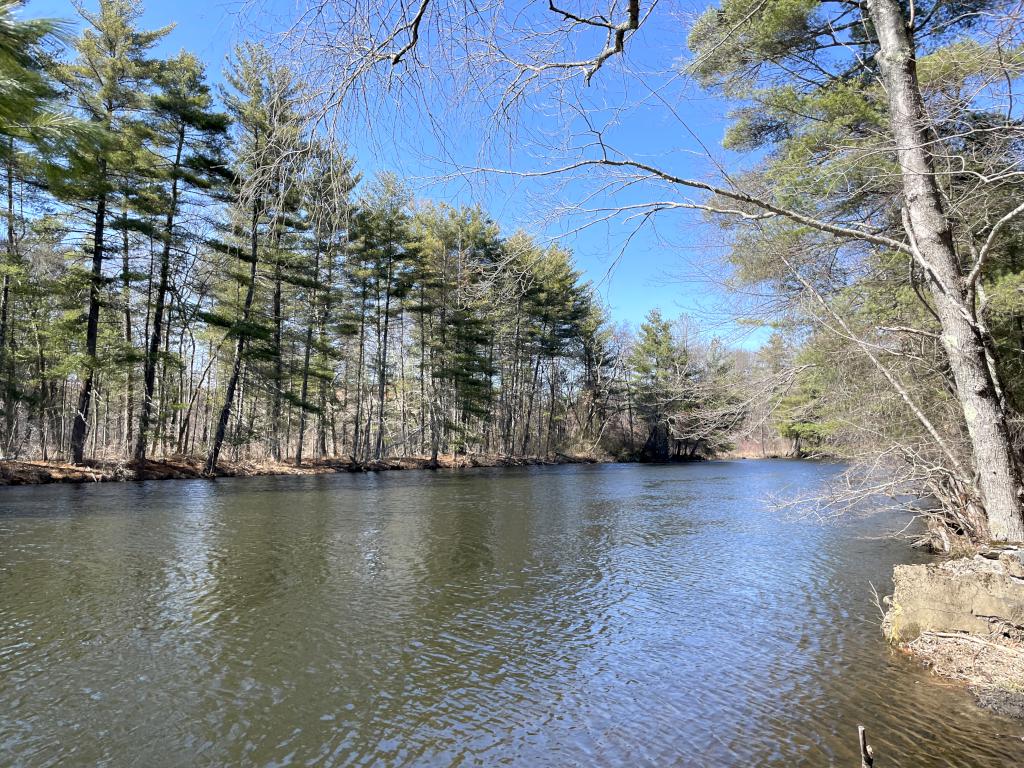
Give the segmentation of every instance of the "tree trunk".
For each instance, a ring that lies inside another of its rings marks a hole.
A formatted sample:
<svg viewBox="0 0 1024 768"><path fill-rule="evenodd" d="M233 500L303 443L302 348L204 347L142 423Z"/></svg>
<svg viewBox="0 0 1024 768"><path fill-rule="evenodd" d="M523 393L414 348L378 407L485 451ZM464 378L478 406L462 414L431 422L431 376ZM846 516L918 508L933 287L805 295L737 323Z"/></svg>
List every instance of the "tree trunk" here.
<svg viewBox="0 0 1024 768"><path fill-rule="evenodd" d="M122 219L124 227L122 234L123 241L122 260L122 299L124 303L123 311L125 344L128 351L133 351L131 303L130 243L127 222L128 215L127 200L125 198ZM134 393L133 364L129 353L125 371L124 426L125 431L122 449L127 456L133 449L134 405Z"/></svg>
<svg viewBox="0 0 1024 768"><path fill-rule="evenodd" d="M280 261L280 233L275 237L274 249L276 261L274 271L273 311L274 333L273 337L274 351L274 373L271 420L271 456L275 462L280 462L282 457L281 446L282 389L284 385L282 334L283 319L282 314L282 271Z"/></svg>
<svg viewBox="0 0 1024 768"><path fill-rule="evenodd" d="M527 456L531 437L530 433L533 408L537 387L541 357L540 352L538 351L534 368L533 377L526 410L521 448L521 452L523 456Z"/></svg>
<svg viewBox="0 0 1024 768"><path fill-rule="evenodd" d="M898 0L869 0L869 12L878 36L880 50L877 57L888 96L890 116L901 172L909 230L925 269L942 330L942 343L948 357L971 442L978 491L987 514L991 539L1024 542L1024 510L1020 496L1021 471L1013 453L1006 418L1000 405L998 392L987 365L984 339L970 312L969 291L955 250L950 224L943 208L940 190L936 181L924 105L917 78L913 38Z"/></svg>
<svg viewBox="0 0 1024 768"><path fill-rule="evenodd" d="M378 399L377 430L374 457L378 460L383 458L385 418L384 420L388 356L389 328L389 321L391 310L391 300L393 272L393 257L389 257L386 275L385 296L382 337L380 343L379 357L380 365L378 373Z"/></svg>
<svg viewBox="0 0 1024 768"><path fill-rule="evenodd" d="M13 409L12 399L13 377L8 375L8 360L7 345L10 317L10 275L5 271L0 289L0 373L3 377L2 388L3 388L2 399L6 426L3 445L8 445L13 426ZM8 158L6 166L7 206L6 214L7 232L6 254L8 262L7 266L14 266L17 255L17 234L15 225L14 176L14 139L9 139Z"/></svg>
<svg viewBox="0 0 1024 768"><path fill-rule="evenodd" d="M86 366L85 377L80 391L71 434L70 445L72 464L83 464L90 408L92 401L97 348L104 242L106 207L106 192L101 192L97 200L94 223L92 264L89 287L89 300L86 333ZM106 181L106 160L101 160L100 165L100 179Z"/></svg>
<svg viewBox="0 0 1024 768"><path fill-rule="evenodd" d="M329 248L327 261L325 287L321 310L318 314L318 355L323 355L327 345L327 328L331 319L335 256L333 250ZM316 443L316 452L319 458L327 457L327 429L328 415L327 380L321 375L318 384L318 407Z"/></svg>
<svg viewBox="0 0 1024 768"><path fill-rule="evenodd" d="M246 338L246 329L249 323L256 285L258 253L258 225L260 204L258 200L253 209L250 238L250 263L249 282L243 306L242 317L234 354L231 372L228 380L224 403L221 409L212 443L205 467L205 474L212 476L216 472L217 464L225 435L241 370Z"/></svg>
<svg viewBox="0 0 1024 768"><path fill-rule="evenodd" d="M549 409L547 423L547 433L545 437L545 445L544 456L550 455L552 435L554 429L555 411L556 395L558 372L555 356L549 357L549 376L550 396Z"/></svg>
<svg viewBox="0 0 1024 768"><path fill-rule="evenodd" d="M39 393L38 414L40 437L40 455L44 462L48 460L49 444L49 412L52 397L50 384L48 378L46 358L40 332L40 324L37 313L33 310L33 326L37 360L39 372Z"/></svg>
<svg viewBox="0 0 1024 768"><path fill-rule="evenodd" d="M313 324L311 323L307 329L305 344L304 361L300 395L300 406L297 447L295 457L295 466L301 466L303 455L303 445L305 437L307 418L307 411L306 402L308 394L308 384L310 361L313 333Z"/></svg>
<svg viewBox="0 0 1024 768"><path fill-rule="evenodd" d="M353 460L358 463L360 459L360 442L363 400L363 372L365 353L367 282L364 277L361 285L360 296L360 318L358 352L356 380L356 403L353 442Z"/></svg>
<svg viewBox="0 0 1024 768"><path fill-rule="evenodd" d="M157 361L162 333L162 324L165 304L169 283L170 258L174 225L179 193L178 169L180 168L185 136L184 126L180 126L179 131L174 164L172 170L171 196L164 226L159 275L149 339L144 364L144 390L139 419L138 432L134 455L135 461L143 461L146 456L146 443L153 406Z"/></svg>
<svg viewBox="0 0 1024 768"><path fill-rule="evenodd" d="M303 455L303 449L307 420L307 407L308 385L314 329L319 325L317 308L318 302L318 295L315 288L311 291L309 299L312 310L312 315L308 321L305 344L303 370L301 383L298 437L295 458L295 466L301 466ZM320 251L318 246L314 256L313 275L313 284L319 283L320 278Z"/></svg>

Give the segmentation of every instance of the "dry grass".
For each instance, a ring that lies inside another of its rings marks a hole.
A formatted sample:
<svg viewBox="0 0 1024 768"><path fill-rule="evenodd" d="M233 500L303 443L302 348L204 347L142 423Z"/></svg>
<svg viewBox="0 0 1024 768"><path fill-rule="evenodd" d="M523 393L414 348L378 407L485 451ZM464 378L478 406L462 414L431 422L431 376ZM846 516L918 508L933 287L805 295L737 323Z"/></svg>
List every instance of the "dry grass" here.
<svg viewBox="0 0 1024 768"><path fill-rule="evenodd" d="M934 673L942 677L966 682L982 704L1009 716L1024 718L1024 642L999 635L987 637L957 633L926 632L906 646L907 650L930 667Z"/></svg>

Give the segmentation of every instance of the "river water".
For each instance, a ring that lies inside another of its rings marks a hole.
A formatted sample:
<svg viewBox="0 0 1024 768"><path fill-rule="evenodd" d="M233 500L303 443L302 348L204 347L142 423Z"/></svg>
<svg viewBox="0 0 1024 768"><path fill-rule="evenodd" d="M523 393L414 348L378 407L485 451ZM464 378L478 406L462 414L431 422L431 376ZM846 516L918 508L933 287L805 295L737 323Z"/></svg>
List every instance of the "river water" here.
<svg viewBox="0 0 1024 768"><path fill-rule="evenodd" d="M902 522L879 514L829 524L785 519L765 506L765 496L815 488L837 469L826 465L779 461L652 466L616 465L36 487L0 489L0 766L652 766L856 766L856 724L866 724L881 767L1024 765L1024 725L977 709L967 691L934 678L912 661L890 652L880 634L870 587L887 591L892 564L917 558L903 542L877 536Z"/></svg>

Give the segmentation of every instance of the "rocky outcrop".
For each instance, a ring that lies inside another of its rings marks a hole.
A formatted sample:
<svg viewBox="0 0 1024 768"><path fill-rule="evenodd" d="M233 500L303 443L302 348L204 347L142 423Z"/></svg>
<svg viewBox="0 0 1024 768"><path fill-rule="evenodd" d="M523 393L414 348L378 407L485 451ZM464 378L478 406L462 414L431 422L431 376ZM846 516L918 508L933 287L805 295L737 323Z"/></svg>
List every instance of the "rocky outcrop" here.
<svg viewBox="0 0 1024 768"><path fill-rule="evenodd" d="M895 589L882 627L892 641L905 643L915 639L924 632L956 632L984 636L1002 635L1015 639L1024 638L1024 550L995 550L967 558L951 560L937 564L896 566L894 573Z"/></svg>

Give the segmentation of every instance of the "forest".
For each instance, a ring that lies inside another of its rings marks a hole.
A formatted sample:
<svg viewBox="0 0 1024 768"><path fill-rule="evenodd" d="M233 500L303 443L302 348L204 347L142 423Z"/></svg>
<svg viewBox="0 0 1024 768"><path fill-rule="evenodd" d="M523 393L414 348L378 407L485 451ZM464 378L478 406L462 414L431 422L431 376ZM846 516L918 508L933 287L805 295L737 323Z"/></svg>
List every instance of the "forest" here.
<svg viewBox="0 0 1024 768"><path fill-rule="evenodd" d="M334 103L371 116L386 99L412 93L408 110L438 124L475 108L494 160L475 169L522 180L549 180L577 193L559 209L577 227L617 224L627 244L636 228L678 226L692 248L696 227L719 226L710 268L732 292L738 320L780 333L763 346L755 373L740 374L736 398L752 405L753 423L779 428L805 450L827 452L852 461L832 510L880 499L919 495L944 550L991 541L1024 542L1021 396L1022 368L1022 117L1019 90L1024 69L1021 4L1005 0L899 2L895 0L730 0L704 5L619 0L538 5L517 13L512 4L435 0L386 7L342 0L309 0L283 37L312 83ZM531 152L503 153L500 145L524 134Z"/></svg>
<svg viewBox="0 0 1024 768"><path fill-rule="evenodd" d="M20 19L15 2L2 2L4 98L2 148L5 233L0 300L0 439L6 459L136 462L172 455L202 457L210 475L222 459L282 462L343 458L357 464L389 457L471 453L550 458L563 453L662 458L705 455L723 446L742 413L728 382L736 360L720 345L689 338L655 312L636 334L612 323L565 248L520 231L504 232L480 209L420 199L393 173L364 178L343 144L317 130L300 77L257 42L236 47L220 88L210 86L201 60L187 52L162 60L151 53L170 28L142 30L137 0L103 0L95 13L80 8L79 34L62 22Z"/></svg>

